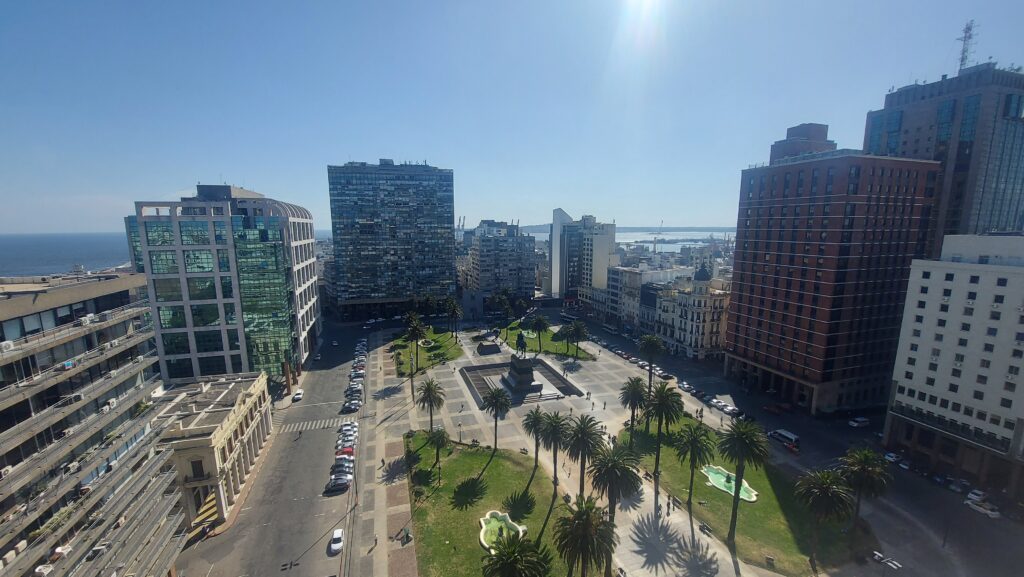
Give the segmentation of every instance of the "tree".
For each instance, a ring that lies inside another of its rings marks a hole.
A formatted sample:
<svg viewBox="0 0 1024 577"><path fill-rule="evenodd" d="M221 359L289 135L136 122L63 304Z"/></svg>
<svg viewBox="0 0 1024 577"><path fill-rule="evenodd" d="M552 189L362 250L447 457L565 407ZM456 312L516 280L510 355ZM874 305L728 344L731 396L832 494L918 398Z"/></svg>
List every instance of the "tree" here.
<svg viewBox="0 0 1024 577"><path fill-rule="evenodd" d="M586 325L581 321L576 320L571 323L571 336L575 344L575 354L574 358L578 360L579 354L579 342L588 338L589 334Z"/></svg>
<svg viewBox="0 0 1024 577"><path fill-rule="evenodd" d="M530 329L537 333L538 349L538 354L543 351L542 340L543 334L549 330L550 324L546 317L542 315L537 315L530 321Z"/></svg>
<svg viewBox="0 0 1024 577"><path fill-rule="evenodd" d="M418 364L419 342L427 336L426 328L422 325L417 317L413 317L413 322L407 327L407 339L413 341L415 349L415 353L413 357L410 361L410 386L411 392L415 398L414 378L418 368Z"/></svg>
<svg viewBox="0 0 1024 577"><path fill-rule="evenodd" d="M734 490L729 532L727 539L728 544L734 545L741 491L745 469L749 465L756 470L767 461L769 454L767 438L762 428L753 422L745 420L734 420L724 432L720 434L718 445L718 451L726 459L735 464Z"/></svg>
<svg viewBox="0 0 1024 577"><path fill-rule="evenodd" d="M436 301L434 297L429 294L421 303L422 309L421 307L422 312L425 316L429 316L434 314L436 309Z"/></svg>
<svg viewBox="0 0 1024 577"><path fill-rule="evenodd" d="M665 348L661 339L653 335L643 335L639 341L639 349L640 355L648 364L648 395L650 395L653 388L653 368L654 362L657 356L664 352ZM646 418L645 432L650 433L650 418Z"/></svg>
<svg viewBox="0 0 1024 577"><path fill-rule="evenodd" d="M823 469L808 472L797 480L795 487L794 494L800 502L804 504L811 513L814 520L814 526L812 534L812 568L816 566L820 528L820 523L832 520L837 520L849 515L853 507L853 497L841 470Z"/></svg>
<svg viewBox="0 0 1024 577"><path fill-rule="evenodd" d="M643 411L646 405L648 394L645 390L642 378L638 377L630 377L623 385L620 389L619 399L622 406L629 409L631 414L630 423L630 437L629 446L631 450L634 446L636 417L638 411Z"/></svg>
<svg viewBox="0 0 1024 577"><path fill-rule="evenodd" d="M592 457L589 469L593 486L600 496L608 498L608 513L609 521L614 524L617 505L620 500L637 493L641 489L642 481L638 471L640 460L638 456L624 445L618 445L611 448L604 446ZM611 577L611 551L605 561L605 577Z"/></svg>
<svg viewBox="0 0 1024 577"><path fill-rule="evenodd" d="M572 339L572 334L573 330L571 325L561 325L557 331L556 336L564 341L565 345L565 355L568 355L569 348L569 344Z"/></svg>
<svg viewBox="0 0 1024 577"><path fill-rule="evenodd" d="M532 540L521 536L519 532L510 531L499 537L492 547L493 553L488 555L484 555L482 559L482 569L483 577L549 577L552 561L552 556L546 546L539 546Z"/></svg>
<svg viewBox="0 0 1024 577"><path fill-rule="evenodd" d="M555 548L569 567L570 576L575 568L579 568L580 577L586 577L588 570L592 567L601 569L609 555L614 551L618 541L614 523L605 518L604 508L597 505L593 497L578 495L574 504L564 504L566 514L556 520L554 527L554 540Z"/></svg>
<svg viewBox="0 0 1024 577"><path fill-rule="evenodd" d="M585 490L585 476L587 459L604 446L604 436L599 422L591 415L582 414L571 420L569 433L565 440L565 446L569 457L580 463L579 494L583 494Z"/></svg>
<svg viewBox="0 0 1024 577"><path fill-rule="evenodd" d="M429 428L433 431L433 414L435 410L439 410L444 406L446 392L433 378L429 378L421 382L417 389L417 395L416 402L420 409L429 409Z"/></svg>
<svg viewBox="0 0 1024 577"><path fill-rule="evenodd" d="M507 312L511 310L508 298L505 294L500 293L490 298L490 307L495 311L499 312L503 319L503 326L507 334L507 327L511 314Z"/></svg>
<svg viewBox="0 0 1024 577"><path fill-rule="evenodd" d="M538 407L533 407L525 416L522 423L525 431L535 442L535 461L534 468L537 469L539 462L539 449L543 438L544 416L544 412Z"/></svg>
<svg viewBox="0 0 1024 577"><path fill-rule="evenodd" d="M449 329L454 335L458 330L458 320L463 317L463 312L457 301L451 297L446 297L444 304L444 309L449 321Z"/></svg>
<svg viewBox="0 0 1024 577"><path fill-rule="evenodd" d="M504 298L502 309L503 324L505 333L503 340L508 341L508 330L513 318L514 314L512 306L508 299Z"/></svg>
<svg viewBox="0 0 1024 577"><path fill-rule="evenodd" d="M414 324L422 324L419 314L414 310L408 310L403 316L403 322L406 327L412 326Z"/></svg>
<svg viewBox="0 0 1024 577"><path fill-rule="evenodd" d="M494 450L497 451L498 431L498 420L504 416L511 408L511 398L508 392L503 388L492 388L482 395L482 408L493 416L494 422L494 433L495 439L494 446Z"/></svg>
<svg viewBox="0 0 1024 577"><path fill-rule="evenodd" d="M654 471L655 495L658 495L660 476L660 453L664 433L670 426L683 418L685 410L682 398L677 388L670 386L666 381L660 381L653 391L648 399L645 414L648 419L657 419L655 464Z"/></svg>
<svg viewBox="0 0 1024 577"><path fill-rule="evenodd" d="M558 486L558 468L557 464L559 452L563 446L564 440L567 437L570 425L567 417L556 412L545 413L542 431L542 445L553 453L553 467L554 473L553 484Z"/></svg>
<svg viewBox="0 0 1024 577"><path fill-rule="evenodd" d="M528 303L522 298L517 298L513 304L514 314L517 319L521 318L525 315L529 308Z"/></svg>
<svg viewBox="0 0 1024 577"><path fill-rule="evenodd" d="M438 469L438 484L440 484L441 474L440 452L450 444L450 437L444 428L430 430L427 435L427 444L435 449L435 464Z"/></svg>
<svg viewBox="0 0 1024 577"><path fill-rule="evenodd" d="M887 463L881 454L869 448L850 448L844 456L840 457L840 468L848 484L855 494L855 502L851 524L851 530L859 518L861 502L863 497L874 498L884 493L891 478Z"/></svg>
<svg viewBox="0 0 1024 577"><path fill-rule="evenodd" d="M692 507L692 498L694 491L694 481L695 473L698 467L702 468L712 462L715 452L715 446L708 428L696 423L690 423L683 427L675 447L681 463L689 459L689 469L690 473L687 503L688 508Z"/></svg>

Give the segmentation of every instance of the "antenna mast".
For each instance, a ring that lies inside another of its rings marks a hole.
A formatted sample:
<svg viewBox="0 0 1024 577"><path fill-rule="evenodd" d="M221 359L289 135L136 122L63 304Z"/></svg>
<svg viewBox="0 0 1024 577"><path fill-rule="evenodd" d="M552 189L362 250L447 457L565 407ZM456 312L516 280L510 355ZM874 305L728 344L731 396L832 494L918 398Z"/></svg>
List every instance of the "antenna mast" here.
<svg viewBox="0 0 1024 577"><path fill-rule="evenodd" d="M973 50L974 34L974 26L975 22L972 18L965 25L962 31L962 36L956 39L962 42L959 64L959 72L968 67L970 57Z"/></svg>

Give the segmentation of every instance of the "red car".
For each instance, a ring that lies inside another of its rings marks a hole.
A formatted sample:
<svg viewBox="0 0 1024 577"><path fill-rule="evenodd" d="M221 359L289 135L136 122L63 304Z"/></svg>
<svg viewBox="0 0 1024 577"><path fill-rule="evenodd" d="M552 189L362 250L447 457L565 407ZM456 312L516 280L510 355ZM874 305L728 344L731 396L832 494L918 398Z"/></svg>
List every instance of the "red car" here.
<svg viewBox="0 0 1024 577"><path fill-rule="evenodd" d="M345 447L336 451L336 457L346 455L354 455L354 447Z"/></svg>

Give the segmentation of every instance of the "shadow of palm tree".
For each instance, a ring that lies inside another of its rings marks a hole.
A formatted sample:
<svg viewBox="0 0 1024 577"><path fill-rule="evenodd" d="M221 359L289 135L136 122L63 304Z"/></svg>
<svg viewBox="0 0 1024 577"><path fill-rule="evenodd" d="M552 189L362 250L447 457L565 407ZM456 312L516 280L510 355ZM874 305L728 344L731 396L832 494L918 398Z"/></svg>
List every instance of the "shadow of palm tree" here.
<svg viewBox="0 0 1024 577"><path fill-rule="evenodd" d="M663 519L658 519L651 513L639 518L633 525L630 538L635 547L632 551L643 558L643 568L657 572L680 567L683 561L684 545L680 534Z"/></svg>
<svg viewBox="0 0 1024 577"><path fill-rule="evenodd" d="M637 509L644 501L644 494L642 486L641 489L635 493L620 500L618 504L620 510L631 511Z"/></svg>
<svg viewBox="0 0 1024 577"><path fill-rule="evenodd" d="M539 533L534 541L538 543L542 542L542 538L545 530L554 508L556 502L557 496L557 485L553 489L548 511Z"/></svg>
<svg viewBox="0 0 1024 577"><path fill-rule="evenodd" d="M380 389L373 394L373 398L378 401L387 399L402 393L405 389L400 385L391 385Z"/></svg>
<svg viewBox="0 0 1024 577"><path fill-rule="evenodd" d="M467 478L458 484L453 493L451 500L452 506L460 510L464 510L476 503L486 494L487 488L486 483L478 478Z"/></svg>
<svg viewBox="0 0 1024 577"><path fill-rule="evenodd" d="M680 575L684 577L712 577L718 574L719 565L716 553L711 552L708 544L701 541L684 541L680 544L682 545L679 562L681 571ZM737 570L736 575L740 575Z"/></svg>
<svg viewBox="0 0 1024 577"><path fill-rule="evenodd" d="M497 449L496 446L490 450L490 454L487 461L481 470L478 474L476 478L477 480L481 479L483 475L493 460Z"/></svg>
<svg viewBox="0 0 1024 577"><path fill-rule="evenodd" d="M418 463L420 459L418 454L413 453L403 458L397 458L387 462L382 472L382 482L385 484L391 484L397 481L404 480L408 473L409 467L415 467Z"/></svg>
<svg viewBox="0 0 1024 577"><path fill-rule="evenodd" d="M434 469L417 469L412 474L411 479L414 486L430 486L434 480Z"/></svg>
<svg viewBox="0 0 1024 577"><path fill-rule="evenodd" d="M514 521L520 521L529 515L534 511L536 504L536 497L530 492L525 490L514 493L510 495L503 500L502 505Z"/></svg>

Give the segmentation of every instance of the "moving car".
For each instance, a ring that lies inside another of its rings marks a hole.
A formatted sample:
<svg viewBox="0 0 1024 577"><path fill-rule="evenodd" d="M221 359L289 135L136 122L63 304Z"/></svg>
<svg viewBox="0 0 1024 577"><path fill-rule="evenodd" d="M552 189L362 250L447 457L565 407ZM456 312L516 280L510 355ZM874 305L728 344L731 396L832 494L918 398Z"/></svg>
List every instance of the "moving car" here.
<svg viewBox="0 0 1024 577"><path fill-rule="evenodd" d="M967 498L969 499L964 500L964 504L970 508L991 518L999 518L1001 515L997 507L985 501L974 500Z"/></svg>
<svg viewBox="0 0 1024 577"><path fill-rule="evenodd" d="M884 455L885 460L891 463L898 463L901 459L900 455L892 452L889 452Z"/></svg>
<svg viewBox="0 0 1024 577"><path fill-rule="evenodd" d="M293 402L297 402L302 400L304 393L303 389L298 389L293 395L292 400Z"/></svg>
<svg viewBox="0 0 1024 577"><path fill-rule="evenodd" d="M967 494L966 499L972 501L981 502L986 500L988 496L987 493L979 489L973 489Z"/></svg>
<svg viewBox="0 0 1024 577"><path fill-rule="evenodd" d="M865 417L856 417L849 420L848 423L849 427L858 428L866 427L870 425L870 420Z"/></svg>
<svg viewBox="0 0 1024 577"><path fill-rule="evenodd" d="M340 553L344 544L344 530L339 528L333 531L329 545L330 553L333 555Z"/></svg>

